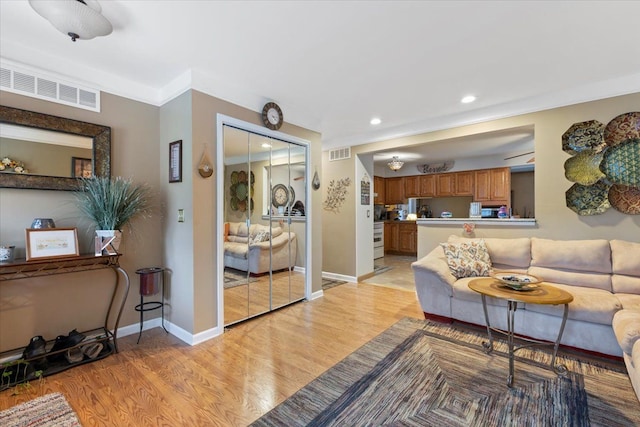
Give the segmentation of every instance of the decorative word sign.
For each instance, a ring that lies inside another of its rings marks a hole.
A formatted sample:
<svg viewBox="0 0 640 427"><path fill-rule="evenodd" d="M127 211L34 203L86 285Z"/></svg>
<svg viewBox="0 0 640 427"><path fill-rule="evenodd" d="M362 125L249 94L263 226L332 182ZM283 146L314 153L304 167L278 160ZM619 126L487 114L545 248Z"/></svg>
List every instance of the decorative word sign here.
<svg viewBox="0 0 640 427"><path fill-rule="evenodd" d="M421 165L417 165L417 169L420 173L427 174L431 174L445 172L451 169L454 165L454 161L446 161L446 162L426 164Z"/></svg>

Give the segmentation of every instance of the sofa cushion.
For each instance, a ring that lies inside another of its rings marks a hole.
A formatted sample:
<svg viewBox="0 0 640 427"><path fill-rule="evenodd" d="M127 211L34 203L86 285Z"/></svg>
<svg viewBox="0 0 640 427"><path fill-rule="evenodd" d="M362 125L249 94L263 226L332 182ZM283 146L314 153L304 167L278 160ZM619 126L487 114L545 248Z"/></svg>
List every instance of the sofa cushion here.
<svg viewBox="0 0 640 427"><path fill-rule="evenodd" d="M226 242L224 244L224 254L236 258L243 259L247 259L248 248L246 243Z"/></svg>
<svg viewBox="0 0 640 427"><path fill-rule="evenodd" d="M610 244L612 260L612 269L613 273L632 276L640 277L640 243L629 242L620 240L611 240Z"/></svg>
<svg viewBox="0 0 640 427"><path fill-rule="evenodd" d="M447 262L452 274L457 278L468 277L489 276L491 268L491 261L485 243L481 240L456 243L442 243L441 245L447 258Z"/></svg>
<svg viewBox="0 0 640 427"><path fill-rule="evenodd" d="M569 305L569 309L568 318L598 324L610 325L614 316L622 307L617 297L611 293L605 290L583 287L577 287L555 283L551 283L551 285L571 293L574 299ZM525 309L529 311L562 317L564 305L525 304Z"/></svg>
<svg viewBox="0 0 640 427"><path fill-rule="evenodd" d="M504 239L498 238L472 239L460 237L452 234L447 241L451 243L455 243L484 240L486 246L488 250L491 261L494 268L509 269L514 269L511 267L528 268L531 260L531 242L529 238L520 238Z"/></svg>
<svg viewBox="0 0 640 427"><path fill-rule="evenodd" d="M467 301L476 302L481 304L482 298L481 294L473 290L468 287L469 282L476 279L474 276L457 280L452 286L453 296L456 299ZM487 296L486 299L488 305L499 306L504 306L506 311L507 300ZM482 312L482 307L480 306L478 311Z"/></svg>
<svg viewBox="0 0 640 427"><path fill-rule="evenodd" d="M531 240L531 266L563 269L575 271L593 272L610 274L612 272L611 259L611 252L609 241L605 240L554 240L542 239L533 237Z"/></svg>
<svg viewBox="0 0 640 427"><path fill-rule="evenodd" d="M528 274L532 275L546 282L560 283L572 286L581 287L601 289L612 293L611 275L609 274L582 272L567 270L556 268L536 267L532 267L528 269Z"/></svg>
<svg viewBox="0 0 640 427"><path fill-rule="evenodd" d="M612 288L613 292L618 293L627 293L636 294L640 295L640 276L635 277L619 274L613 274L611 277L612 284Z"/></svg>
<svg viewBox="0 0 640 427"><path fill-rule="evenodd" d="M615 296L619 300L621 304L623 309L631 309L640 310L640 295L623 293L616 293Z"/></svg>
<svg viewBox="0 0 640 427"><path fill-rule="evenodd" d="M628 354L631 354L634 345L640 338L640 310L629 310L625 309L618 312L614 317L612 325L616 337L623 351Z"/></svg>

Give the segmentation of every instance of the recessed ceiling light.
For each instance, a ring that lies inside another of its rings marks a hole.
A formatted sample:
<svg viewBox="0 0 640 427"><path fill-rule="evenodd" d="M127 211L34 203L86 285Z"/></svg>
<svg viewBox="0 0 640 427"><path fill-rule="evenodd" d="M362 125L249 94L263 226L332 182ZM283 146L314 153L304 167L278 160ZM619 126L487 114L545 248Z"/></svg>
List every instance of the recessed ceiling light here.
<svg viewBox="0 0 640 427"><path fill-rule="evenodd" d="M475 101L476 99L476 97L472 95L470 95L463 97L461 100L462 103L471 103Z"/></svg>
<svg viewBox="0 0 640 427"><path fill-rule="evenodd" d="M264 148L271 148L271 144L267 143L262 143L261 147L262 146Z"/></svg>
<svg viewBox="0 0 640 427"><path fill-rule="evenodd" d="M381 123L381 119L379 118L373 118L370 120L370 124L373 125L377 125Z"/></svg>

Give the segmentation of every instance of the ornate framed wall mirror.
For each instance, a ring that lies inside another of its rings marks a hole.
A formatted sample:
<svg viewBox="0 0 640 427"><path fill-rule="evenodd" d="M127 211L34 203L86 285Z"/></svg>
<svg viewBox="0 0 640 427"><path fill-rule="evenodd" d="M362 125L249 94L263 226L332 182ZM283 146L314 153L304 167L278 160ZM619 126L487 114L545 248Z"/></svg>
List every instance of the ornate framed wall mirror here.
<svg viewBox="0 0 640 427"><path fill-rule="evenodd" d="M0 187L9 188L59 190L77 190L80 183L78 178L91 176L110 177L111 127L104 126L0 105L0 160L7 158L22 164L29 173L16 173L15 168L6 168L0 171Z"/></svg>

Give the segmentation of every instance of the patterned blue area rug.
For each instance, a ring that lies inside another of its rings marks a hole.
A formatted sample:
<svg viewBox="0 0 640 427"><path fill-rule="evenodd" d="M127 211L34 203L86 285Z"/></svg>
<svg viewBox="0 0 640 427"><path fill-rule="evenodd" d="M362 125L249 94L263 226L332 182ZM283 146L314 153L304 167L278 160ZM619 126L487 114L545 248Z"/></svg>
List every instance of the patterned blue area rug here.
<svg viewBox="0 0 640 427"><path fill-rule="evenodd" d="M350 426L373 425L416 426L583 426L596 425L619 426L640 425L638 402L621 363L588 363L565 355L560 359L569 369L567 376L557 376L547 367L551 357L547 351L531 348L518 351L514 388L505 386L508 367L505 344L500 342L490 356L480 348L486 334L413 319L403 319L332 368L255 422L253 426Z"/></svg>

